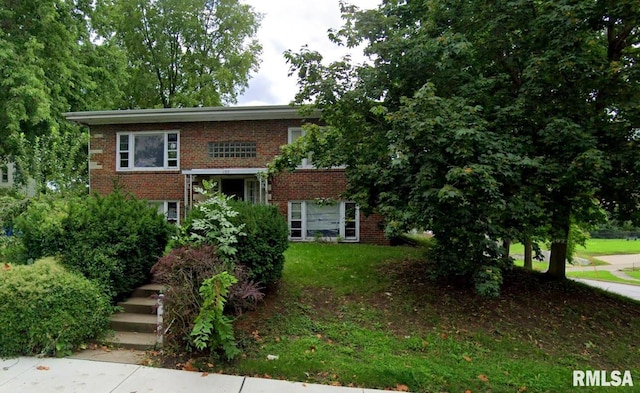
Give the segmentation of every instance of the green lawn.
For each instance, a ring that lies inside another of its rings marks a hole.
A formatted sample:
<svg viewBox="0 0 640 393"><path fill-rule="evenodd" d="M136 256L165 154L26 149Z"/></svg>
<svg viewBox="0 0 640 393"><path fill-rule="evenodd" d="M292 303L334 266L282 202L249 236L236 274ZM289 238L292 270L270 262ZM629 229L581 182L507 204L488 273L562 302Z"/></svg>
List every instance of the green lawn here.
<svg viewBox="0 0 640 393"><path fill-rule="evenodd" d="M567 276L579 278L589 279L603 281L608 281L636 285L640 285L640 281L625 280L614 275L611 272L602 270L590 270L586 271L567 271ZM627 271L626 273L629 275Z"/></svg>
<svg viewBox="0 0 640 393"><path fill-rule="evenodd" d="M624 273L636 279L640 280L640 268L636 268L635 270L625 270Z"/></svg>
<svg viewBox="0 0 640 393"><path fill-rule="evenodd" d="M579 246L576 252L578 257L587 258L602 255L631 254L640 254L640 240L634 241L628 241L624 239L588 239L586 243L586 247ZM519 243L511 244L510 253L522 255L524 254L524 246ZM546 250L549 248L544 244L540 244L541 248Z"/></svg>
<svg viewBox="0 0 640 393"><path fill-rule="evenodd" d="M269 294L259 309L244 315L236 321L237 338L244 351L243 357L231 363L216 363L211 370L237 374L348 386L428 392L557 392L571 392L572 369L630 370L640 376L640 355L637 344L640 340L640 304L625 301L572 281L557 283L546 281L541 275L518 269L506 274L502 295L499 299L481 299L471 290L448 283L430 281L421 250L413 248L309 243L292 245L286 253L284 276L277 290ZM606 388L581 388L581 392L607 392ZM278 360L268 360L267 355L276 355Z"/></svg>

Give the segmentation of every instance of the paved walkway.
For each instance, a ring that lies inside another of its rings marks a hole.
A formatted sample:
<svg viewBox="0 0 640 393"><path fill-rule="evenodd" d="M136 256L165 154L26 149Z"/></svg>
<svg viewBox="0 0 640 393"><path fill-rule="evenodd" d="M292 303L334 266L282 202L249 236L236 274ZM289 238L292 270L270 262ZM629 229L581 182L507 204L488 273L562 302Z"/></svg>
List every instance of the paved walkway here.
<svg viewBox="0 0 640 393"><path fill-rule="evenodd" d="M137 365L64 358L45 358L21 357L7 360L0 359L0 393L47 393L51 392L76 393L142 393L146 392L169 393L198 393L203 392L230 393L374 393L379 391L368 389L340 387L218 374L212 374L146 367Z"/></svg>

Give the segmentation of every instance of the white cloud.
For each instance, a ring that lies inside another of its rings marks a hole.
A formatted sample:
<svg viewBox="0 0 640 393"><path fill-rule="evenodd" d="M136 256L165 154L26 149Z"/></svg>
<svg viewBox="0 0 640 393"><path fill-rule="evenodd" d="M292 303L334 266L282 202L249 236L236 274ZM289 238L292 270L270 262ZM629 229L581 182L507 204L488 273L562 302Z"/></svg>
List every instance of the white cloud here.
<svg viewBox="0 0 640 393"><path fill-rule="evenodd" d="M262 24L257 36L263 47L262 60L259 71L249 82L249 87L238 100L238 105L264 105L289 104L298 90L295 76L288 77L289 68L283 56L283 52L290 49L297 53L303 45L308 45L310 49L319 51L327 61L337 60L349 51L334 44L327 38L327 33L330 28L340 28L342 24L338 0L242 0L253 7L256 11L263 14ZM364 9L375 8L381 0L352 0L348 2Z"/></svg>

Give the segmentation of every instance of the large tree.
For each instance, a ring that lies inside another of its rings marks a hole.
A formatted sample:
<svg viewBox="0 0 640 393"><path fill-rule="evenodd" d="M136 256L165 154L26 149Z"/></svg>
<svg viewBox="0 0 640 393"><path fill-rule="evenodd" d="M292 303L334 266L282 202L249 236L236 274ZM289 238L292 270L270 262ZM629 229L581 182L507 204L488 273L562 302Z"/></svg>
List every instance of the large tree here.
<svg viewBox="0 0 640 393"><path fill-rule="evenodd" d="M254 12L251 7L236 0L99 0L95 22L97 29L106 41L124 48L128 55L130 79L125 100L120 106L131 108L216 106L235 102L238 94L247 87L250 72L257 70L262 46L254 39L260 20L260 15Z"/></svg>
<svg viewBox="0 0 640 393"><path fill-rule="evenodd" d="M377 209L398 229L416 226L434 229L438 240L434 258L441 272L473 276L480 290L501 280L494 267L503 261L497 241L543 236L552 242L551 277L563 278L570 221L587 222L599 219L599 206L637 218L640 205L640 89L638 8L634 1L467 1L434 0L417 2L386 1L376 10L361 11L344 5L345 26L330 37L344 45L364 43L371 62L354 66L348 59L325 66L319 53L307 49L286 55L302 86L295 100L322 108L327 127L309 130L306 138L288 148L276 166L289 165L310 151L318 165L345 165L350 184L349 195L366 210Z"/></svg>
<svg viewBox="0 0 640 393"><path fill-rule="evenodd" d="M53 178L69 177L82 178L86 172L86 138L78 137L79 129L66 123L61 113L68 111L109 108L115 100L120 100L121 84L126 78L124 72L124 58L118 48L105 45L98 46L92 42L89 21L92 14L90 3L84 1L46 0L0 0L0 111L0 161L17 161L23 178L30 177L37 171L41 186ZM63 166L41 162L47 146L57 146L58 163L69 159L73 164ZM62 167L73 168L78 173L61 176ZM71 159L68 152L76 152L80 155ZM77 163L84 162L84 166Z"/></svg>

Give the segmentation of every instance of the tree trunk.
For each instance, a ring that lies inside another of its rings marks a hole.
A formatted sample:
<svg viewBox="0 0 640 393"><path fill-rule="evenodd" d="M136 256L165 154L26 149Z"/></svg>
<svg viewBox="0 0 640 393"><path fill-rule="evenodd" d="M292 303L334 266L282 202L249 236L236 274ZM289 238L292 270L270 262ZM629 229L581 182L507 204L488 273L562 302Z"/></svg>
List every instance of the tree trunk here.
<svg viewBox="0 0 640 393"><path fill-rule="evenodd" d="M504 240L503 241L503 247L505 251L504 252L503 257L504 261L508 261L510 252L511 241L510 239L506 239Z"/></svg>
<svg viewBox="0 0 640 393"><path fill-rule="evenodd" d="M524 244L524 268L530 270L534 269L533 268L533 262L532 247L532 243L530 239L527 239Z"/></svg>
<svg viewBox="0 0 640 393"><path fill-rule="evenodd" d="M552 279L557 280L561 280L566 278L566 268L567 246L566 238L565 240L554 241L551 245L551 253L550 257L549 268L546 274Z"/></svg>
<svg viewBox="0 0 640 393"><path fill-rule="evenodd" d="M570 226L570 216L558 216L553 227L555 228L554 235L555 233L554 239L551 244L551 253L550 257L549 268L546 275L553 280L562 280L566 278L566 263L568 244L568 238Z"/></svg>

